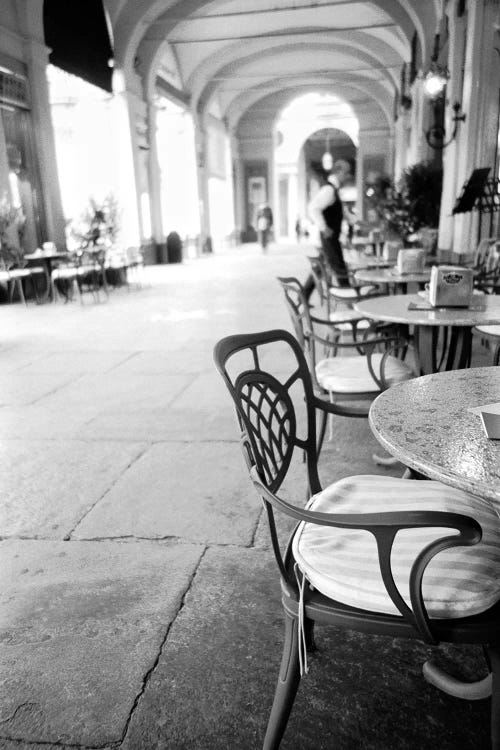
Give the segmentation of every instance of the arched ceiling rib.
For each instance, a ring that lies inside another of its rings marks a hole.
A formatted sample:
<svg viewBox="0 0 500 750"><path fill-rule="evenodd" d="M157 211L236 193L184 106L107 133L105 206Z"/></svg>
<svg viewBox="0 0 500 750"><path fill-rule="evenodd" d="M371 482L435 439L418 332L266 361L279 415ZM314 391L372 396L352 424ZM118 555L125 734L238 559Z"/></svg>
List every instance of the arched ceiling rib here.
<svg viewBox="0 0 500 750"><path fill-rule="evenodd" d="M372 83L362 82L348 83L317 78L308 81L298 82L291 81L284 85L280 82L276 82L273 90L264 92L260 89L253 89L234 100L227 114L228 127L233 131L237 129L241 120L247 117L267 113L274 120L282 110L297 97L307 93L314 92L333 94L350 105L360 124L361 130L368 119L382 129L386 129L391 133L393 128L392 107L392 102L387 96L384 100L385 92Z"/></svg>
<svg viewBox="0 0 500 750"><path fill-rule="evenodd" d="M428 59L442 6L441 0L315 0L314 4L305 0L140 0L105 0L114 28L116 65L131 73L137 57L146 91L151 95L165 42L173 46L185 90L204 110L215 97L234 123L235 111L241 116L241 89L248 87L252 97L257 94L256 80L261 82L260 96L276 85L281 66L289 65L290 70L279 85L286 89L303 84L304 77L321 79L327 67L331 81L338 85L340 76L352 87L377 84L378 92L373 106L388 112L388 96L382 92L397 89L402 62L408 61L413 35L418 35L424 61ZM265 59L268 70L259 77L258 58ZM329 47L330 55L325 58L324 47Z"/></svg>
<svg viewBox="0 0 500 750"><path fill-rule="evenodd" d="M343 76L351 80L368 79L380 82L393 97L397 87L398 75L402 61L395 60L395 70L391 72L383 67L379 58L363 50L360 41L356 47L340 42L321 41L321 36L318 41L282 45L264 46L258 44L244 57L235 58L208 76L208 81L198 98L196 86L192 88L194 96L199 102L198 109L201 113L209 107L211 98L218 94L223 112L238 94L258 83L265 88L270 79L281 79L284 86L290 79L310 75L327 76L338 79Z"/></svg>

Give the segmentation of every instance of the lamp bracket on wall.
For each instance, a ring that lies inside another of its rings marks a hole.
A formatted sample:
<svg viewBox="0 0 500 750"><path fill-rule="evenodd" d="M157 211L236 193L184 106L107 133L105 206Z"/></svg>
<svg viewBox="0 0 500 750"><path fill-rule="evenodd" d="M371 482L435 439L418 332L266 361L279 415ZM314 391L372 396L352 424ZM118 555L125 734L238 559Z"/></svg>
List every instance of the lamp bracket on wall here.
<svg viewBox="0 0 500 750"><path fill-rule="evenodd" d="M444 126L435 122L425 133L426 140L429 146L437 151L445 148L453 141L457 134L458 126L458 122L464 122L466 118L466 114L461 111L461 105L459 102L455 102L452 106L454 114L452 118L453 129L450 135L446 139L446 132Z"/></svg>

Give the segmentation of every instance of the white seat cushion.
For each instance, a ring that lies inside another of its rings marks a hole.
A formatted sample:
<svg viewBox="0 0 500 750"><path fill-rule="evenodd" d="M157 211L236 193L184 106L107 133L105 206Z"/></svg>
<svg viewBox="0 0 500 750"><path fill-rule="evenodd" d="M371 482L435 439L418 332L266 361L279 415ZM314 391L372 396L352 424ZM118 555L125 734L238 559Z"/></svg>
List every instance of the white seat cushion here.
<svg viewBox="0 0 500 750"><path fill-rule="evenodd" d="M437 618L455 618L475 615L493 606L500 598L500 520L489 504L471 495L431 480L411 480L371 475L362 475L343 479L329 486L312 498L307 507L311 510L329 513L370 513L388 511L431 510L457 513L474 518L482 527L483 539L474 547L459 547L438 553L430 562L423 577L423 597L429 616ZM349 530L301 522L293 539L293 553L301 570L316 589L328 597L354 607L387 614L399 614L387 593L381 576L375 539L367 530ZM394 578L399 591L410 607L409 576L411 567L420 551L432 540L455 533L449 529L408 529L398 532L393 547L391 561Z"/></svg>
<svg viewBox="0 0 500 750"><path fill-rule="evenodd" d="M354 321L358 322L358 327L361 328L361 327L365 328L370 325L370 321L367 319L360 313L352 309L343 310L335 311L330 313L329 318L330 322L335 323L338 321Z"/></svg>
<svg viewBox="0 0 500 750"><path fill-rule="evenodd" d="M490 325L486 325L476 326L474 330L478 332L486 335L495 336L500 336L500 325L492 324Z"/></svg>
<svg viewBox="0 0 500 750"><path fill-rule="evenodd" d="M340 393L367 393L378 391L379 387L373 378L369 370L367 357L362 355L328 358L316 363L316 377L320 386L328 391ZM397 358L390 355L386 358L384 366L384 373L386 381L390 385L410 379L414 377L414 373L408 364ZM383 353L374 353L371 359L374 372L379 377Z"/></svg>
<svg viewBox="0 0 500 750"><path fill-rule="evenodd" d="M351 309L347 310L331 312L329 316L330 323L333 323L338 330L343 332L345 331L352 332L353 326L348 322L339 323L336 321L356 321L358 330L365 330L370 326L370 321L365 318L363 318L361 314Z"/></svg>
<svg viewBox="0 0 500 750"><path fill-rule="evenodd" d="M355 289L351 287L330 287L329 291L332 296L342 299L357 299L361 295L365 295L373 291L373 285L367 286L358 287Z"/></svg>

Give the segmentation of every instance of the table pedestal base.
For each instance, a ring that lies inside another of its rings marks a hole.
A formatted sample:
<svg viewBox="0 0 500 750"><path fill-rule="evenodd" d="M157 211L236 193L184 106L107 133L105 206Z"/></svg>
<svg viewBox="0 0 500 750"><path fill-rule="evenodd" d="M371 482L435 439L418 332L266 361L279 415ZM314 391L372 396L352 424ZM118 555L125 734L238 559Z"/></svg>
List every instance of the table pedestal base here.
<svg viewBox="0 0 500 750"><path fill-rule="evenodd" d="M451 676L441 669L433 661L426 661L423 666L423 674L426 681L449 695L466 700L479 700L490 697L492 692L492 677L491 673L482 679L471 683L463 682Z"/></svg>
<svg viewBox="0 0 500 750"><path fill-rule="evenodd" d="M430 374L446 370L462 369L470 367L472 342L472 331L470 326L452 326L448 327L432 326L415 326L414 334L416 350L418 354L420 375Z"/></svg>

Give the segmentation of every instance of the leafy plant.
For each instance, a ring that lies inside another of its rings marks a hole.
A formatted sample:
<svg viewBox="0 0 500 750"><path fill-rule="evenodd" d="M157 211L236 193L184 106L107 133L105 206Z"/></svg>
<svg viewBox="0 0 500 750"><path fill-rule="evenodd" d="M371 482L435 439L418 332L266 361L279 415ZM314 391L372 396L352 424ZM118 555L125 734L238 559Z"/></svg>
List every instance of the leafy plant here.
<svg viewBox="0 0 500 750"><path fill-rule="evenodd" d="M397 186L387 182L387 178L381 178L381 187L373 190L378 199L377 210L389 233L395 234L407 242L414 233L423 228L437 228L439 223L442 183L442 168L428 162L421 162L405 169Z"/></svg>
<svg viewBox="0 0 500 750"><path fill-rule="evenodd" d="M23 260L24 253L22 247L22 243L26 219L21 208L14 207L5 193L0 200L0 260L3 266L9 268L15 265L21 265ZM12 242L13 236L17 239L17 242Z"/></svg>
<svg viewBox="0 0 500 750"><path fill-rule="evenodd" d="M113 193L108 193L100 202L90 197L88 205L79 219L71 223L70 228L71 235L82 248L99 245L111 246L116 243L120 229L120 211L118 203Z"/></svg>

